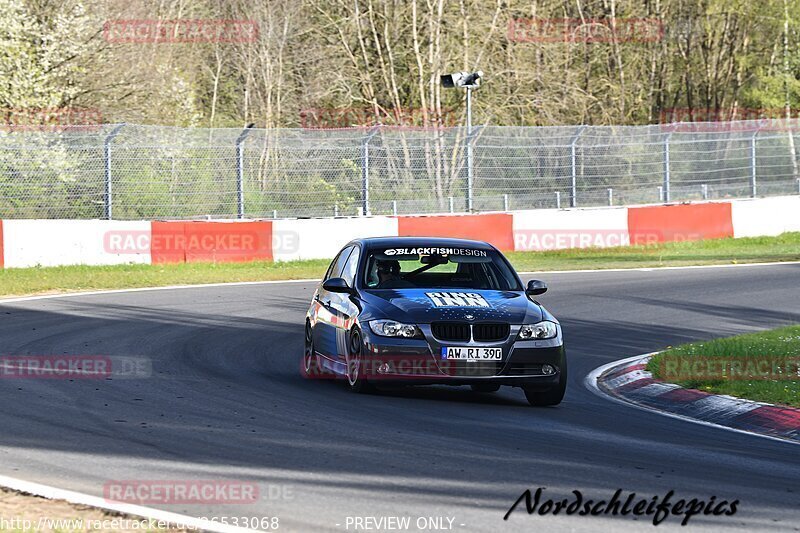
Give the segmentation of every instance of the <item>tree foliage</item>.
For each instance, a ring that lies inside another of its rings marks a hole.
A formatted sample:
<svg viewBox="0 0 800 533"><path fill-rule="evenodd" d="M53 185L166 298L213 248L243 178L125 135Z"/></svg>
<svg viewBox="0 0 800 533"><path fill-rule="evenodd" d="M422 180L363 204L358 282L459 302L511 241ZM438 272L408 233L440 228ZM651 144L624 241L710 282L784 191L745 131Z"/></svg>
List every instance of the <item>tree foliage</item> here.
<svg viewBox="0 0 800 533"><path fill-rule="evenodd" d="M451 109L463 114L463 92L441 90L439 75L456 70L483 70L487 76L475 102L476 121L504 125L603 124L641 124L659 122L670 109L688 109L734 117L747 108L783 108L788 94L792 110L800 105L799 0L595 0L576 2L546 0L235 0L160 1L152 0L0 0L0 102L5 108L25 106L78 106L101 109L105 120L197 126L239 126L253 121L260 127L301 126L303 110L353 107L370 110L374 122L390 124L411 116L420 126L442 123ZM259 29L256 39L247 42L119 43L104 39L104 23L121 19L156 20L194 19L254 21ZM518 35L520 21L569 20L569 36L560 40L547 39L540 30ZM604 38L586 38L599 28L607 34ZM645 21L631 34L632 21ZM646 31L659 28L655 36Z"/></svg>

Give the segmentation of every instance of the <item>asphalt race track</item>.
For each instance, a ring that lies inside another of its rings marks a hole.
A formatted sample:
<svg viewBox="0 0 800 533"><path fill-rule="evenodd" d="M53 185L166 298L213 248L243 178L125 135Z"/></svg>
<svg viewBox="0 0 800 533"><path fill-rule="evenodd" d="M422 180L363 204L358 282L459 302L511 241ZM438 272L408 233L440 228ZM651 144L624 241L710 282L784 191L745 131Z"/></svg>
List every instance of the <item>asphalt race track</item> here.
<svg viewBox="0 0 800 533"><path fill-rule="evenodd" d="M674 490L679 498L739 499L739 511L734 517L695 516L685 529L671 516L657 530L800 530L800 447L673 419L611 402L588 391L582 381L591 370L607 362L686 341L730 335L800 322L800 264L772 266L648 271L542 274L551 291L539 298L562 321L570 360L570 384L565 402L555 408L530 408L519 389L503 389L497 394L481 395L464 388L413 388L368 395L352 395L339 383L304 380L299 374L304 316L314 284L306 282L180 289L77 296L0 304L0 355L94 354L150 358L154 372L149 379L78 380L0 379L0 474L102 496L104 483L114 480L228 479L258 482L262 494L258 503L247 505L155 505L166 510L198 516L278 516L281 531L347 531L347 517L409 516L454 518L453 531L652 530L649 518L526 515L523 505L504 523L503 515L525 488L546 487L545 495L567 497L574 489L595 500L609 498L618 487L647 498Z"/></svg>

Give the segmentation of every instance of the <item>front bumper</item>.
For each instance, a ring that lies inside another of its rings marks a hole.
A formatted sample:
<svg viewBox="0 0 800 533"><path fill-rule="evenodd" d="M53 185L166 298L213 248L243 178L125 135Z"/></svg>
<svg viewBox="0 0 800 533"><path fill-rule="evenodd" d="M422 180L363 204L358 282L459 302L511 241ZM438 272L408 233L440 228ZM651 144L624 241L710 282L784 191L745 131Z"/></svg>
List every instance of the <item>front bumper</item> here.
<svg viewBox="0 0 800 533"><path fill-rule="evenodd" d="M557 337L551 339L537 340L516 340L520 325L513 326L507 339L496 342L444 342L433 336L429 325L419 324L425 339L407 339L378 336L365 327L365 346L364 357L368 379L381 382L404 384L442 384L459 385L491 382L495 384L546 390L558 384L562 370L566 368L566 356L559 324ZM503 360L494 362L475 362L443 360L439 355L443 346L457 346L502 348ZM545 363L556 368L555 374L546 375L541 371Z"/></svg>

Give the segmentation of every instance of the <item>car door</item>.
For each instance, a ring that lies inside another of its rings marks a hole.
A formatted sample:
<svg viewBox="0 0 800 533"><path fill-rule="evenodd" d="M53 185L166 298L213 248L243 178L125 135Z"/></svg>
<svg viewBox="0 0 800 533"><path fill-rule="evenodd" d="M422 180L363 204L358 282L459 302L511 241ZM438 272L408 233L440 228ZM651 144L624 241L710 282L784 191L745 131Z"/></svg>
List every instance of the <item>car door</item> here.
<svg viewBox="0 0 800 533"><path fill-rule="evenodd" d="M337 360L344 363L349 345L349 332L359 311L350 294L344 293L334 293L331 298L331 310L335 317L337 353L336 351ZM360 256L360 247L356 244L344 264L339 276L344 279L351 288L355 288Z"/></svg>
<svg viewBox="0 0 800 533"><path fill-rule="evenodd" d="M314 316L315 320L313 332L314 346L317 352L331 359L337 360L339 351L337 343L336 325L339 305L338 301L340 294L327 291L320 285L314 299ZM349 245L339 253L332 263L323 281L341 276L342 271L354 247Z"/></svg>

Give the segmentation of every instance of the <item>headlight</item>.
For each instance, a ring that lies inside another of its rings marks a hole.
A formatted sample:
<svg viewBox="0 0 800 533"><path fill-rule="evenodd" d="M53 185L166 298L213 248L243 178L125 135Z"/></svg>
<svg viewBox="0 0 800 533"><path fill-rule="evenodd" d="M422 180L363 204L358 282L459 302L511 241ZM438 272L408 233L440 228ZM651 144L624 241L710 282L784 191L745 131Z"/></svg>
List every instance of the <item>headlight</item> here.
<svg viewBox="0 0 800 533"><path fill-rule="evenodd" d="M377 320L369 322L371 330L377 335L389 337L414 338L423 338L422 334L419 328L415 325L401 323L391 320Z"/></svg>
<svg viewBox="0 0 800 533"><path fill-rule="evenodd" d="M535 324L523 325L520 330L517 338L523 340L536 339L547 339L556 337L557 333L557 327L555 323L548 321L543 321Z"/></svg>

